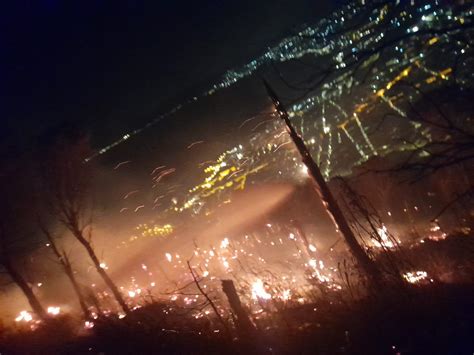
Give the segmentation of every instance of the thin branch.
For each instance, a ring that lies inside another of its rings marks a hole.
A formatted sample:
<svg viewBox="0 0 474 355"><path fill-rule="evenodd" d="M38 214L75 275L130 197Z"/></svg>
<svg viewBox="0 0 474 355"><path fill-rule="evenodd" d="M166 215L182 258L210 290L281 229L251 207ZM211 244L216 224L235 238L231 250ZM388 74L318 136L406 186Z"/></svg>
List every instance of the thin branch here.
<svg viewBox="0 0 474 355"><path fill-rule="evenodd" d="M189 260L188 259L187 264L190 272L197 287L200 292L206 299L207 300L214 311L217 317L223 326L229 336L231 334L229 329L226 323L220 314L217 308L206 292L202 289L196 276L190 264Z"/></svg>

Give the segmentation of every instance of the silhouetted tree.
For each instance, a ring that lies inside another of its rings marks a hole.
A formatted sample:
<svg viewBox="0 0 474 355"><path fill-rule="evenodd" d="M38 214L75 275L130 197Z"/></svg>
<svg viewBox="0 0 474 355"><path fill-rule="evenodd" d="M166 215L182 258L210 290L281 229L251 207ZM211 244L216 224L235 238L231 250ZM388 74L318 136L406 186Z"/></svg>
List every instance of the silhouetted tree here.
<svg viewBox="0 0 474 355"><path fill-rule="evenodd" d="M421 99L415 103L409 102L409 109L406 117L398 117L398 119L408 120L420 126L420 130L424 131L424 137L416 142L403 138L404 144L410 149L400 161L389 168L372 170L377 172L405 174L407 180L413 182L419 181L429 177L433 178L440 187L440 191L447 203L432 219L437 218L448 209L461 201L474 197L474 174L471 168L474 161L474 126L473 122L474 108L472 102L473 90L461 90L458 86L445 87L431 93L424 93L412 83L406 82L402 84L421 94Z"/></svg>
<svg viewBox="0 0 474 355"><path fill-rule="evenodd" d="M44 308L20 269L17 262L22 259L24 255L34 249L38 245L37 240L34 240L31 216L33 212L34 204L34 199L33 190L30 189L31 183L28 179L30 175L26 165L22 166L18 163L23 161L19 156L16 163L3 162L0 177L0 188L2 199L0 210L1 215L0 226L0 265L11 279L21 290L27 299L33 312L42 320L47 320L48 316Z"/></svg>
<svg viewBox="0 0 474 355"><path fill-rule="evenodd" d="M319 167L311 155L302 138L296 131L290 121L288 113L276 94L266 81L264 82L268 93L272 100L278 115L284 122L287 128L288 133L295 145L303 162L308 169L308 173L315 184L318 193L328 214L329 214L336 227L341 234L360 267L364 270L369 279L372 281L374 286L379 287L381 284L382 276L380 271L358 242L347 220L327 184L321 172Z"/></svg>
<svg viewBox="0 0 474 355"><path fill-rule="evenodd" d="M86 320L90 318L90 313L86 303L84 294L82 289L76 278L72 265L69 258L67 254L64 250L59 250L55 239L49 230L40 222L40 227L43 233L46 237L48 241L50 247L69 280L77 297L82 311Z"/></svg>
<svg viewBox="0 0 474 355"><path fill-rule="evenodd" d="M406 153L403 161L383 171L409 173L412 180L419 180L445 169L459 167L467 171L474 161L473 98L472 66L474 23L470 21L441 21L419 26L416 31L404 30L390 25L409 4L405 2L373 1L366 5L356 17L346 20L341 28L324 36L317 32L299 37L306 46L318 48L331 44L334 49L326 55L316 55L313 63L310 55L305 56L305 62L299 61L312 71L302 79L288 80L275 62L271 68L283 86L280 92L285 95L287 104L300 104L312 94L317 100L332 96L331 92L339 92L341 99L337 103L346 108L346 123L330 122L332 126L341 126L370 114L371 126L361 129L368 136L387 130L391 140L388 145L400 145ZM466 180L472 183L463 183L465 189L460 189L447 204L447 208L474 196L473 177L468 171ZM381 20L372 22L373 30L363 34L353 33L367 17L377 14ZM391 72L392 68L386 69L390 60L395 60L399 63L406 63L384 82L378 80L381 73ZM352 95L359 89L367 93L367 100L362 104L370 108L362 114L358 110L361 106L358 95ZM411 128L410 134L390 133L394 126ZM375 102L380 102L389 110L385 114L377 109ZM446 58L439 60L435 56L446 52ZM390 121L391 128L383 126ZM331 100L325 100L329 107Z"/></svg>
<svg viewBox="0 0 474 355"><path fill-rule="evenodd" d="M54 215L60 224L64 226L85 249L96 270L112 293L124 312L128 314L130 310L118 288L101 264L92 244L92 217L93 213L91 203L92 199L91 190L92 169L90 164L85 164L84 160L90 152L87 139L83 137L71 139L65 138L58 140L49 153L44 165L44 176L48 191L51 208Z"/></svg>

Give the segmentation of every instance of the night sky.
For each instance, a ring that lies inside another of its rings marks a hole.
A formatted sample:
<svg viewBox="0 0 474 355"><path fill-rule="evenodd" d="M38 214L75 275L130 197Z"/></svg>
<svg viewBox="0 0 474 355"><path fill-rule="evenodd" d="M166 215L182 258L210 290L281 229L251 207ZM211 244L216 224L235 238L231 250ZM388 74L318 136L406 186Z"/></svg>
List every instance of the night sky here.
<svg viewBox="0 0 474 355"><path fill-rule="evenodd" d="M1 83L2 151L9 155L18 148L29 149L37 137L49 138L62 129L81 128L90 132L94 146L106 145L131 129L136 128L185 98L199 94L203 87L213 82L228 69L244 63L281 38L306 22L313 22L328 12L333 5L308 0L222 1L213 0L172 2L144 1L75 1L42 0L34 2L24 1L5 2L0 8L1 36Z"/></svg>

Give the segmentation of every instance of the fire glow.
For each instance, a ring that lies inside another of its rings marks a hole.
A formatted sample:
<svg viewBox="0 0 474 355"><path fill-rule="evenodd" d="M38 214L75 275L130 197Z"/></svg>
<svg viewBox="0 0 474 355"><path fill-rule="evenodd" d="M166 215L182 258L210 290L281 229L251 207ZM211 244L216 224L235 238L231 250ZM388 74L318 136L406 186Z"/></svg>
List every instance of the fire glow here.
<svg viewBox="0 0 474 355"><path fill-rule="evenodd" d="M403 276L407 282L414 284L418 283L426 279L427 279L428 275L426 271L415 271L413 272L407 272L403 274Z"/></svg>
<svg viewBox="0 0 474 355"><path fill-rule="evenodd" d="M47 313L54 316L59 315L61 311L61 308L59 307L53 306L49 306L47 309Z"/></svg>
<svg viewBox="0 0 474 355"><path fill-rule="evenodd" d="M263 283L262 280L258 279L252 284L252 299L257 300L261 299L262 300L268 300L272 298L271 294L270 294L266 291Z"/></svg>
<svg viewBox="0 0 474 355"><path fill-rule="evenodd" d="M25 310L21 311L20 311L19 315L15 318L15 321L18 322L31 322L33 319L33 317L31 313Z"/></svg>

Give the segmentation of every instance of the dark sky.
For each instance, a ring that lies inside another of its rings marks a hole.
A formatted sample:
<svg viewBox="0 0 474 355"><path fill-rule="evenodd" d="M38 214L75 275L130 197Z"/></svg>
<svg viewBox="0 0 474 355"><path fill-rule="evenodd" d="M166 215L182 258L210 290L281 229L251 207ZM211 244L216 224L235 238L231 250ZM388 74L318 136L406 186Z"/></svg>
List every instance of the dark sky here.
<svg viewBox="0 0 474 355"><path fill-rule="evenodd" d="M182 98L199 93L205 84L213 82L227 69L246 62L302 23L315 21L328 12L330 1L298 0L248 0L230 1L225 0L181 1L118 1L84 0L78 1L42 0L30 1L16 0L3 2L0 6L1 59L0 84L1 92L0 113L2 120L2 149L9 151L14 147L26 147L37 136L47 136L58 127L84 127L93 135L94 141L108 143L128 130L138 127Z"/></svg>

